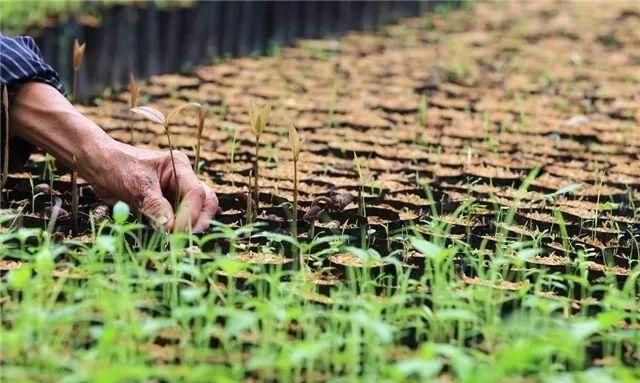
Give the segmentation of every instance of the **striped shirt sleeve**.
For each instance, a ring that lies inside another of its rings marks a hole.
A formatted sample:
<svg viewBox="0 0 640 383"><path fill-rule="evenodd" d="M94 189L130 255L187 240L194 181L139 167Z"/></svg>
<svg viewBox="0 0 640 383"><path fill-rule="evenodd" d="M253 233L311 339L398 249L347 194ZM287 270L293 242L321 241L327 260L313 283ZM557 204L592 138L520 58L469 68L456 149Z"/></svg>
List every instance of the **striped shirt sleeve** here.
<svg viewBox="0 0 640 383"><path fill-rule="evenodd" d="M10 90L15 90L20 84L31 81L35 81L47 83L55 88L64 95L65 90L56 71L44 61L39 49L32 37L21 36L11 37L0 33L0 83L7 85Z"/></svg>

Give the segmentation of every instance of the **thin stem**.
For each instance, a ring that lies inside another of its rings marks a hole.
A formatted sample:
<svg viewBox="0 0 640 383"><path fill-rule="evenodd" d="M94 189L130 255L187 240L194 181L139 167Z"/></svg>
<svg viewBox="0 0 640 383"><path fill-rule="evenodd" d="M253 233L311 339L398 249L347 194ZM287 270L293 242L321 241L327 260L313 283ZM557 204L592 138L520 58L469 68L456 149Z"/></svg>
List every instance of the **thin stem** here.
<svg viewBox="0 0 640 383"><path fill-rule="evenodd" d="M71 174L72 198L72 230L74 235L77 235L79 231L78 218L78 209L79 201L77 179L77 165L75 156L73 156L73 169Z"/></svg>
<svg viewBox="0 0 640 383"><path fill-rule="evenodd" d="M165 131L168 141L170 152L170 156L172 167L172 169L176 185L176 190L174 200L174 211L177 211L180 198L180 189L178 177L174 159L173 151L173 147L171 142L169 128L169 124L165 124Z"/></svg>
<svg viewBox="0 0 640 383"><path fill-rule="evenodd" d="M128 128L130 135L130 144L134 145L133 123L133 112L129 111L129 119Z"/></svg>
<svg viewBox="0 0 640 383"><path fill-rule="evenodd" d="M258 166L259 168L259 139L260 138L256 137L255 148L254 171L255 169L254 182L254 200L256 208L257 210L259 207L259 184L258 186L259 171Z"/></svg>
<svg viewBox="0 0 640 383"><path fill-rule="evenodd" d="M201 143L201 134L202 132L200 131L197 138L196 153L194 167L194 171L197 177L199 174L200 151Z"/></svg>
<svg viewBox="0 0 640 383"><path fill-rule="evenodd" d="M297 165L297 161L295 160L293 161L294 169L294 182L293 207L292 222L291 233L293 238L297 239L298 235L297 231L298 219L297 215L298 211L298 186ZM294 264L296 268L300 268L302 263L298 253L298 249L294 246L293 248Z"/></svg>
<svg viewBox="0 0 640 383"><path fill-rule="evenodd" d="M76 70L74 70L73 78L72 91L72 98L74 102L76 101L76 97L77 81L77 75L78 71Z"/></svg>

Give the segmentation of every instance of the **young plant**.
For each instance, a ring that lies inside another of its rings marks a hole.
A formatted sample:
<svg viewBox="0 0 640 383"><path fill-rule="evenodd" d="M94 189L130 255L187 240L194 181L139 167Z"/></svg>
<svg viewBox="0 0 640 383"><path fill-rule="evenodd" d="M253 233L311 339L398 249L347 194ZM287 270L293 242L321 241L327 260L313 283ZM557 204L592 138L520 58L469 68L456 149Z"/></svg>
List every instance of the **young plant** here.
<svg viewBox="0 0 640 383"><path fill-rule="evenodd" d="M80 44L77 39L74 40L73 57L73 77L72 96L74 101L76 100L77 90L77 79L79 70L82 63L86 46L86 43Z"/></svg>
<svg viewBox="0 0 640 383"><path fill-rule="evenodd" d="M196 152L194 167L194 172L199 175L200 166L199 165L200 161L201 143L201 139L205 121L208 110L201 105L199 113L199 121L197 137Z"/></svg>
<svg viewBox="0 0 640 383"><path fill-rule="evenodd" d="M257 207L259 204L259 154L260 138L268 122L271 111L271 105L267 104L262 107L259 107L255 104L253 104L250 110L250 119L255 138L254 176L254 200Z"/></svg>
<svg viewBox="0 0 640 383"><path fill-rule="evenodd" d="M171 140L170 128L172 122L181 111L187 108L193 107L202 108L200 104L193 102L187 103L178 106L169 112L166 116L161 112L153 107L145 106L133 108L132 107L131 112L138 114L153 122L163 125L168 142L173 173L176 184L176 190L174 202L174 208L177 209L180 200L179 181L177 175L173 153L174 149Z"/></svg>
<svg viewBox="0 0 640 383"><path fill-rule="evenodd" d="M296 129L293 123L289 123L289 142L292 153L293 163L293 185L294 189L293 200L293 209L291 230L291 234L293 238L297 238L297 231L298 193L298 164L299 156L301 148L301 141L298 134ZM297 267L302 263L298 261Z"/></svg>
<svg viewBox="0 0 640 383"><path fill-rule="evenodd" d="M129 108L132 109L137 107L139 94L139 88L132 73L130 73L130 78L128 86L129 96ZM129 123L130 141L133 145L134 136L133 135L133 113L130 109L129 116Z"/></svg>
<svg viewBox="0 0 640 383"><path fill-rule="evenodd" d="M2 173L0 177L0 205L3 200L2 192L3 193L6 182L8 176L9 148L9 107L8 90L6 84L3 88L2 99L2 103L4 107L4 112L5 120L4 129L5 127L4 135L5 139L3 147L2 162Z"/></svg>

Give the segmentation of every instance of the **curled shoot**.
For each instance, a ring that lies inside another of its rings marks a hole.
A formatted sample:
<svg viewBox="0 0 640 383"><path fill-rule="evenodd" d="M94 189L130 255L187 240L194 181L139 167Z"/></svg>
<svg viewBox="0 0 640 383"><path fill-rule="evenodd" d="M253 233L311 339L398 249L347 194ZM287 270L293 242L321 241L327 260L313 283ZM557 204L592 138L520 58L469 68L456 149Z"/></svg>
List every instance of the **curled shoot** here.
<svg viewBox="0 0 640 383"><path fill-rule="evenodd" d="M254 170L254 199L257 207L259 200L259 168L258 170L259 154L260 138L268 123L271 112L271 105L269 104L259 107L253 102L249 112L251 125L255 138L255 147Z"/></svg>

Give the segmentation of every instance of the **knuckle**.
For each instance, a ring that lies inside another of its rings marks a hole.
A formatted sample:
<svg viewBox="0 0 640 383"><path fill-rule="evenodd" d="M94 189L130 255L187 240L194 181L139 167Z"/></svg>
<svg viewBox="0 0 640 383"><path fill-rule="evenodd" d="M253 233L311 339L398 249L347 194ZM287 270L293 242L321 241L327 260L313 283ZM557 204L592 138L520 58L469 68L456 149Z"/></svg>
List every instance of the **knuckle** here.
<svg viewBox="0 0 640 383"><path fill-rule="evenodd" d="M183 152L174 150L173 152L174 160L178 163L182 165L189 165L190 168L190 161L187 155L184 153Z"/></svg>

